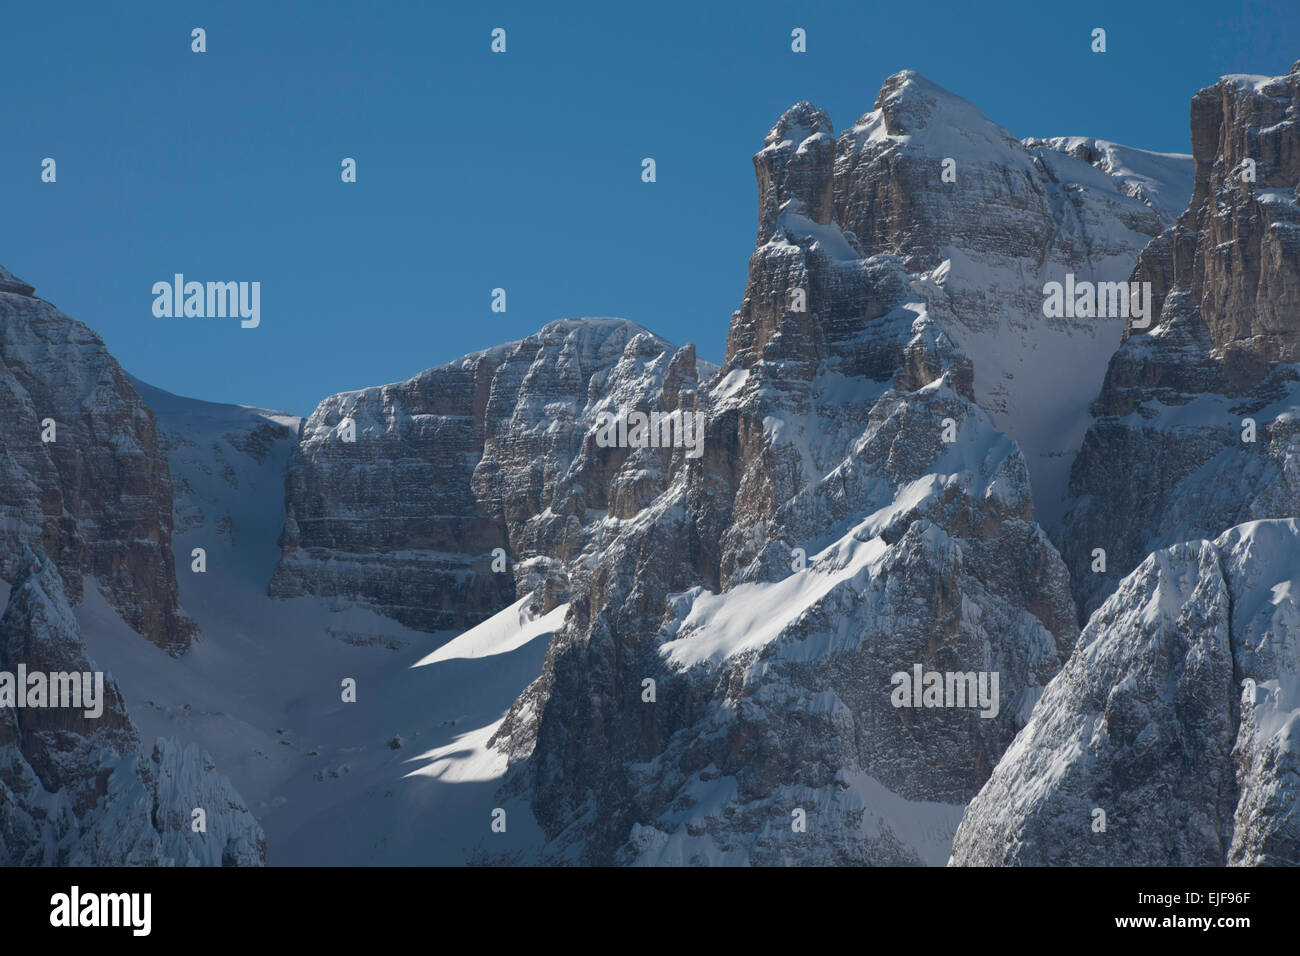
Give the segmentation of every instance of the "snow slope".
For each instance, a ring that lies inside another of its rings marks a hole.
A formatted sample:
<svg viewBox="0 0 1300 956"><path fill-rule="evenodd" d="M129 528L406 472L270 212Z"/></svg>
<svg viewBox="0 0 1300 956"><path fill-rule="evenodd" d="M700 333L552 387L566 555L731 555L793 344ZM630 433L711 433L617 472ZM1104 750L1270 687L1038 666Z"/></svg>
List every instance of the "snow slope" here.
<svg viewBox="0 0 1300 956"><path fill-rule="evenodd" d="M296 434L296 418L262 410L192 401L136 383L160 420L178 493L176 551L182 604L200 623L204 639L179 659L171 658L126 627L93 587L76 611L89 652L116 678L142 734L200 743L236 785L267 833L268 865L460 864L491 852L498 859L538 842L529 809L509 803L507 832L494 834L489 826L504 762L482 745L511 702L539 672L547 637L562 609L536 621L525 611L527 598L462 636L412 631L367 609L313 598L271 599L264 590L279 553L275 542L283 523L283 469ZM190 553L193 547L207 548L207 572L192 572ZM343 679L356 680L356 702L341 701Z"/></svg>

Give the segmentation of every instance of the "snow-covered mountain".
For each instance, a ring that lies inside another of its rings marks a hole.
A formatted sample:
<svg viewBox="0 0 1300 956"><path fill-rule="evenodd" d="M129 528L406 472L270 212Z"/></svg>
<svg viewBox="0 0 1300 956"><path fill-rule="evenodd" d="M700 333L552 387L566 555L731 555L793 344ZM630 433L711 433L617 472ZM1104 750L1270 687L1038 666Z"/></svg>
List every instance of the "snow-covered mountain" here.
<svg viewBox="0 0 1300 956"><path fill-rule="evenodd" d="M528 591L546 595L547 609L564 600L563 558L579 550L598 513L633 513L665 483L653 457L596 447L592 437L597 415L614 401L660 412L712 368L631 322L619 319L563 319L522 340L476 353L401 383L331 396L306 420L289 466L283 555L270 586L276 597L313 595L358 601L414 628L429 631L473 625Z"/></svg>
<svg viewBox="0 0 1300 956"><path fill-rule="evenodd" d="M308 417L181 398L125 376L96 338L0 269L0 378L12 405L0 474L13 476L3 576L16 585L0 634L54 634L68 661L96 660L112 674L115 720L54 747L65 776L43 777L50 742L12 722L0 784L0 850L28 862L68 861L73 817L87 834L124 819L113 842L88 838L93 860L306 863L925 864L1071 862L1294 863L1295 584L1300 493L1297 416L1296 78L1227 78L1193 100L1194 161L1082 137L1017 140L962 99L907 70L886 79L873 109L837 137L827 114L804 102L783 113L754 157L760 224L743 297L728 326L721 368L625 319L565 319L398 383L328 396ZM1156 319L1145 335L1122 316L1048 317L1043 286L1069 277L1080 282L1151 281ZM671 429L701 420L700 444L610 439L608 425L640 414ZM185 803L227 793L233 807L202 846L179 831ZM38 444L45 407L76 437L64 452ZM86 800L103 766L122 760L121 789ZM68 825L46 832L37 809L65 800ZM1260 441L1241 443L1242 417L1256 418ZM1108 571L1092 574L1094 548L1107 551ZM143 485L89 479L126 471ZM20 555L43 544L56 559Z"/></svg>
<svg viewBox="0 0 1300 956"><path fill-rule="evenodd" d="M1110 362L1095 410L1098 419L1086 436L1070 480L1071 503L1060 538L1082 614L1090 613L1148 553L1176 542L1213 537L1233 525L1256 519L1295 516L1300 509L1300 187L1300 66L1277 78L1230 76L1199 92L1192 101L1191 125L1196 161L1195 191L1183 216L1143 250L1133 280L1152 282L1158 312L1149 331L1129 330ZM1095 549L1105 550L1106 569L1096 567Z"/></svg>
<svg viewBox="0 0 1300 956"><path fill-rule="evenodd" d="M592 862L941 862L960 808L977 790L1077 637L1065 568L1034 517L1028 469L1016 443L998 431L971 388L972 365L933 314L907 259L892 252L863 257L834 217L835 149L826 115L803 103L784 114L756 157L761 226L743 305L733 318L723 368L699 390L708 425L701 458L674 457L666 490L573 562L569 616L551 641L544 672L515 705L491 744L511 754L510 792L528 792L553 852ZM997 711L899 709L891 699L891 676L919 665L929 671L998 671L1001 681Z"/></svg>
<svg viewBox="0 0 1300 956"><path fill-rule="evenodd" d="M1300 865L1300 643L1300 521L1290 519L1253 522L1234 527L1213 540L1180 543L1149 555L1092 616L1064 670L1046 689L1031 718L966 812L953 845L953 863L969 865Z"/></svg>
<svg viewBox="0 0 1300 956"><path fill-rule="evenodd" d="M1125 324L1122 316L1045 317L1043 289L1047 282L1118 282L1127 280L1141 249L1185 209L1193 173L1190 156L1156 154L1100 141L1071 138L1017 140L975 107L911 70L887 78L872 110L841 135L833 150L832 214L862 254L895 253L903 258L929 311L974 366L974 395L999 429L1016 440L1027 458L1040 519L1053 529L1060 521L1070 464L1090 421L1088 412Z"/></svg>

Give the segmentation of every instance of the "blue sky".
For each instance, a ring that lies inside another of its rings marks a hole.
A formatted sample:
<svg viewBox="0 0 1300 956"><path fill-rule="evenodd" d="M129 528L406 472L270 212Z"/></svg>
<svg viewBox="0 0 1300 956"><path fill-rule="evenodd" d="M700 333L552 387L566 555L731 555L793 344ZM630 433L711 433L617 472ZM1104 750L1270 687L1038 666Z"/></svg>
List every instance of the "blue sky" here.
<svg viewBox="0 0 1300 956"><path fill-rule="evenodd" d="M908 67L968 99L1017 136L1090 135L1161 151L1190 152L1187 122L1190 96L1225 72L1284 73L1300 52L1300 2L1277 2L793 3L342 3L10 3L3 12L6 47L0 78L6 97L0 155L0 262L60 308L94 328L130 373L179 394L307 413L329 393L398 380L472 350L522 337L558 316L621 315L720 360L731 312L739 305L757 224L752 156L783 109L804 98L828 111L838 132L871 108L882 80ZM177 272L199 281L261 281L261 326L242 330L237 320L154 318L151 286ZM1090 30L1107 28L1108 53L1090 53ZM357 159L358 183L340 183L340 160ZM507 29L507 54L489 52L492 28ZM206 28L208 53L190 52L190 30ZM56 158L58 183L40 183L40 162ZM807 30L808 53L790 52L792 28ZM641 159L656 158L658 182L641 183ZM494 287L507 289L507 313L489 310Z"/></svg>

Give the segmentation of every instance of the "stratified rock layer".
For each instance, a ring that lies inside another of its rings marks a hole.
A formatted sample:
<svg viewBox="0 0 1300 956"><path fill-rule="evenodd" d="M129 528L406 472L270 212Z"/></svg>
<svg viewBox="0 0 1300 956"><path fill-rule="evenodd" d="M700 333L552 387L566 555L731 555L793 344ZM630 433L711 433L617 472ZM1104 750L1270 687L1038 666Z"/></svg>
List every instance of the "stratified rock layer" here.
<svg viewBox="0 0 1300 956"><path fill-rule="evenodd" d="M402 383L331 396L307 419L288 471L283 556L269 587L274 596L320 595L361 602L411 627L428 631L471 626L513 601L517 578L524 593L535 590L551 607L563 602L566 585L562 562L579 548L589 525L608 510L632 514L664 484L662 452L597 447L592 431L598 412L615 402L652 412L674 407L693 392L697 377L693 348L678 350L632 323L616 319L558 320L525 340L471 355ZM349 423L355 428L355 441L343 440Z"/></svg>
<svg viewBox="0 0 1300 956"><path fill-rule="evenodd" d="M111 604L131 627L173 654L187 649L196 628L179 609L171 548L171 485L167 460L158 447L154 417L97 335L45 302L17 289L22 283L0 269L0 453L0 577L12 580L25 547L41 548L55 559L74 602L81 601L84 575L93 575Z"/></svg>

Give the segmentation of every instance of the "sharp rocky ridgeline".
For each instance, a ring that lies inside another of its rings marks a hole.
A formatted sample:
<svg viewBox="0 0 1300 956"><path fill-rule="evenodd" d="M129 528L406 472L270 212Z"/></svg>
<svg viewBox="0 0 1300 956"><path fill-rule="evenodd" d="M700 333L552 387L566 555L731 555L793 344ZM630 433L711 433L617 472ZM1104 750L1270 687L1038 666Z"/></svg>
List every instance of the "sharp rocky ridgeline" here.
<svg viewBox="0 0 1300 956"><path fill-rule="evenodd" d="M1293 862L1295 612L1290 602L1297 503L1297 77L1228 77L1192 101L1193 157L1153 153L1081 136L1017 140L976 108L910 70L887 78L871 110L837 136L826 113L802 102L781 116L755 154L759 232L720 368L624 319L568 319L397 383L329 396L306 418L191 403L127 378L92 334L0 270L0 356L12 413L4 435L12 494L0 571L16 586L5 621L22 632L35 579L53 607L77 603L92 580L121 620L173 654L185 653L196 627L178 605L171 533L230 567L273 602L383 615L402 639L322 628L370 651L480 625L506 648L549 633L544 661L504 714L465 745L502 780L497 800L527 805L541 830L527 860L599 863L859 863L1210 862ZM92 792L109 750L128 762L133 806L162 805L161 772L143 765L118 693L116 738L60 739L78 752L65 781L41 778L45 742L12 729L10 857L55 862L71 852L32 821L33 794ZM1044 291L1051 284L1151 283L1152 325L1093 309L1048 314ZM702 421L702 444L608 439L607 423L636 417L673 429ZM103 858L182 858L156 815ZM257 826L236 813L228 825L232 860L259 862ZM197 574L179 592L203 621L215 620L205 580ZM36 441L45 417L58 421L59 444ZM1112 828L1090 832L1091 810L1105 805ZM1260 441L1239 441L1244 417L1255 418ZM74 622L60 631L71 655L80 645ZM26 545L57 557L23 559Z"/></svg>

